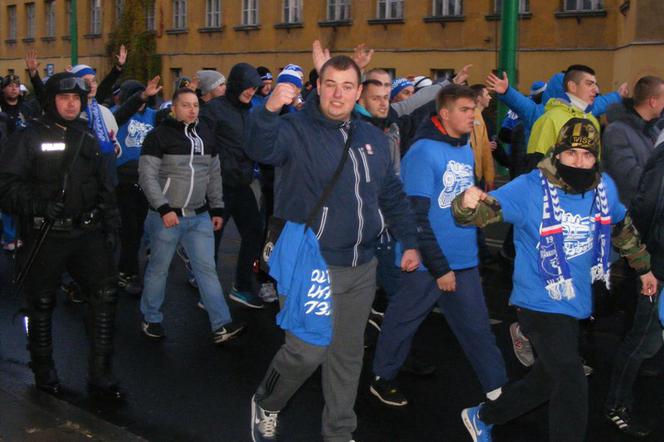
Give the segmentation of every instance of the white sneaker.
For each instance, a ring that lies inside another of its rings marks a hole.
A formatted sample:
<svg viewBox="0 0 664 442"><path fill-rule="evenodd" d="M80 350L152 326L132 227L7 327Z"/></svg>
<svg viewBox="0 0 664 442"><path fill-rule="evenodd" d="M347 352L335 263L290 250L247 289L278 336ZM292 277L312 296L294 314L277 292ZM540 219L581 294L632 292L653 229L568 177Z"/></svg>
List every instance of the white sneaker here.
<svg viewBox="0 0 664 442"><path fill-rule="evenodd" d="M269 303L273 302L278 301L278 296L274 284L270 282L267 282L260 285L259 296L264 302Z"/></svg>
<svg viewBox="0 0 664 442"><path fill-rule="evenodd" d="M273 412L262 409L256 402L255 396L253 396L251 402L252 419L251 423L252 441L257 442L272 441L276 440L278 412Z"/></svg>

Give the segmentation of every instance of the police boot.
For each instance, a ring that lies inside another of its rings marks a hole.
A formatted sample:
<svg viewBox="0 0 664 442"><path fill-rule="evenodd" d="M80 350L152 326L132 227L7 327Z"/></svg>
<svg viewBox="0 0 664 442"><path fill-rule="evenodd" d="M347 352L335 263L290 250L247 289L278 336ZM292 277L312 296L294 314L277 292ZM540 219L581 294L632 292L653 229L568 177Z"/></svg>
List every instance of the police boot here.
<svg viewBox="0 0 664 442"><path fill-rule="evenodd" d="M95 295L91 304L92 310L92 345L89 369L88 389L92 395L110 399L121 399L123 395L116 380L112 374L112 357L113 349L115 306L117 299L117 293L115 288L106 288L98 291Z"/></svg>
<svg viewBox="0 0 664 442"><path fill-rule="evenodd" d="M30 305L30 309L27 318L28 349L31 357L31 361L29 365L33 372L35 377L35 384L37 388L51 394L57 395L61 392L61 388L52 356L52 343L51 322L52 312L54 305L54 298L52 294L44 293L31 300Z"/></svg>

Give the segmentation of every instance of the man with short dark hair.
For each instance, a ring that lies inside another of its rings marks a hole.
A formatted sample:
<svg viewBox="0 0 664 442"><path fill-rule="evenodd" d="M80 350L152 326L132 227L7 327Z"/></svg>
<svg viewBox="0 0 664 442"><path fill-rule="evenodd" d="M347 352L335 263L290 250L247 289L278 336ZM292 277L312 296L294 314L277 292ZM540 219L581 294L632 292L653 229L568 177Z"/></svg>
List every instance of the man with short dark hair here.
<svg viewBox="0 0 664 442"><path fill-rule="evenodd" d="M144 287L141 298L141 311L143 315L142 330L145 335L155 340L165 338L165 332L162 325L163 315L160 310L164 298L169 266L177 246L181 243L190 259L194 275L198 284L201 300L209 316L213 342L218 345L237 337L244 328L244 324L232 320L218 277L214 257L214 243L213 232L221 229L223 223L222 214L224 205L218 152L214 149L213 135L207 126L198 123L199 99L191 89L179 89L174 94L172 102L173 117L169 116L162 124L148 134L143 143L139 164L139 183L143 190L150 206L145 225L150 238L150 258L144 275Z"/></svg>
<svg viewBox="0 0 664 442"><path fill-rule="evenodd" d="M275 440L278 414L301 386L318 367L322 365L322 378L325 407L323 414L322 434L325 441L349 442L357 424L354 407L364 351L363 334L375 292L376 276L375 243L386 222L403 243L405 251L401 263L402 270L412 271L420 264L416 250L416 232L406 200L390 159L386 138L378 129L353 117L352 110L362 91L359 68L348 56L330 58L319 70L318 95L309 99L302 111L279 117L279 111L300 93L291 83L279 83L264 106L253 111L250 118L246 151L255 161L276 166L275 216L296 223L304 223L334 173L335 165L340 164L348 147L347 156L336 183L324 205L314 216L311 228L317 235L321 254L327 266L326 276L331 288L331 343L314 345L286 329L285 343L275 356L252 401L252 437L254 441Z"/></svg>
<svg viewBox="0 0 664 442"><path fill-rule="evenodd" d="M31 118L35 118L39 116L38 107L29 106L25 99L21 94L20 90L21 84L20 78L14 74L7 74L0 82L1 93L0 94L0 112L4 112L8 116L7 125L7 133L4 135L7 136L14 132L18 127L23 127L27 124L27 120Z"/></svg>
<svg viewBox="0 0 664 442"><path fill-rule="evenodd" d="M638 190L642 174L655 149L655 143L659 132L654 123L660 119L664 104L664 79L652 76L645 76L638 80L635 86L633 99L626 99L620 104L610 109L607 116L611 119L602 136L603 146L602 162L605 169L616 183L621 200L625 206L630 206ZM641 363L655 354L662 345L662 328L657 318L657 304L649 297L639 295L638 275L626 266L625 283L626 312L633 313L633 322L616 354L608 395L605 404L605 412L608 419L622 432L634 436L646 436L651 431L633 416L634 406L633 388Z"/></svg>
<svg viewBox="0 0 664 442"><path fill-rule="evenodd" d="M504 362L490 327L488 312L484 300L478 266L479 262L475 228L457 226L451 216L451 204L454 197L475 184L473 153L468 141L475 122L476 92L466 86L451 85L442 89L437 97L438 113L420 126L415 142L403 159L402 176L405 191L413 208L418 229L418 244L424 265L415 272L402 275L400 289L388 305L375 354L373 370L376 376L370 387L370 392L386 405L403 406L408 402L396 383L396 377L409 352L412 340L419 327L436 304L440 308L471 363L488 398L495 399L501 394L501 388L507 381Z"/></svg>

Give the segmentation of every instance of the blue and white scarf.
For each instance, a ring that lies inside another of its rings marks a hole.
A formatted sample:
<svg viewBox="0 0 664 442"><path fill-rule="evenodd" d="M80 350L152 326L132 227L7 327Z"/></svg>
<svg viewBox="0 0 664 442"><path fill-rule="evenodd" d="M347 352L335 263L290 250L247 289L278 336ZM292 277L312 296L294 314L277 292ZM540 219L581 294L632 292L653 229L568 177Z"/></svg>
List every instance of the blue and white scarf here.
<svg viewBox="0 0 664 442"><path fill-rule="evenodd" d="M540 170L540 177L543 193L543 212L539 246L540 263L540 274L550 297L555 300L569 300L575 297L573 282L564 249L564 236L562 222L562 211L557 189L546 178ZM611 219L604 183L602 179L596 189L593 205L594 216L592 221L595 223L593 248L594 258L594 264L591 268L591 274L592 282L603 280L608 288L609 280L609 252L611 233Z"/></svg>
<svg viewBox="0 0 664 442"><path fill-rule="evenodd" d="M88 125L93 131L99 142L102 154L106 154L114 152L115 144L105 124L100 107L95 98L89 101L86 110Z"/></svg>

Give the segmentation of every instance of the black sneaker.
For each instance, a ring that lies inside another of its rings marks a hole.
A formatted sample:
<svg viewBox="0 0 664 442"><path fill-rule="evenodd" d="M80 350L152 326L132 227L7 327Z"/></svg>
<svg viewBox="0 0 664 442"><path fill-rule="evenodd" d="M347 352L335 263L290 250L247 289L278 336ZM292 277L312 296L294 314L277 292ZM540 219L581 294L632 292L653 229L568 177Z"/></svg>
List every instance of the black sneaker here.
<svg viewBox="0 0 664 442"><path fill-rule="evenodd" d="M629 409L625 406L620 406L606 411L606 416L621 432L634 437L646 437L651 433L651 429L638 422L631 414Z"/></svg>
<svg viewBox="0 0 664 442"><path fill-rule="evenodd" d="M379 333L381 330L384 317L384 314L379 314L377 311L375 314L373 308L369 316L368 320L368 324L375 328Z"/></svg>
<svg viewBox="0 0 664 442"><path fill-rule="evenodd" d="M385 404L396 407L402 407L408 404L407 400L400 390L396 380L387 380L376 376L370 385L370 392Z"/></svg>
<svg viewBox="0 0 664 442"><path fill-rule="evenodd" d="M165 338L165 333L164 329L160 323L153 323L144 321L142 324L142 330L144 334L150 338L155 340L159 340Z"/></svg>
<svg viewBox="0 0 664 442"><path fill-rule="evenodd" d="M232 321L219 328L212 333L212 337L215 344L220 344L236 338L246 327L245 323L236 321Z"/></svg>
<svg viewBox="0 0 664 442"><path fill-rule="evenodd" d="M400 372L409 374L417 376L429 376L435 373L436 369L436 365L429 364L416 357L411 354L410 353L400 370Z"/></svg>

